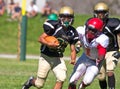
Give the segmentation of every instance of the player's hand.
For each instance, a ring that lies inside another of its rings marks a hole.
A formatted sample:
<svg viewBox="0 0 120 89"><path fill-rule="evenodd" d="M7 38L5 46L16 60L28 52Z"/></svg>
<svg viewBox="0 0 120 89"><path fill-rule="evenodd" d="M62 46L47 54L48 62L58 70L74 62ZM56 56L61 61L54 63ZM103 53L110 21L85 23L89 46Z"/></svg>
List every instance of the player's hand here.
<svg viewBox="0 0 120 89"><path fill-rule="evenodd" d="M47 45L49 46L47 47L56 48L60 45L59 44L53 43L48 43Z"/></svg>
<svg viewBox="0 0 120 89"><path fill-rule="evenodd" d="M96 59L96 66L100 66L99 65L101 61L102 60Z"/></svg>
<svg viewBox="0 0 120 89"><path fill-rule="evenodd" d="M111 55L117 59L119 59L120 57L120 51L118 51L114 53Z"/></svg>
<svg viewBox="0 0 120 89"><path fill-rule="evenodd" d="M77 54L78 53L80 52L80 47L76 47L75 49Z"/></svg>
<svg viewBox="0 0 120 89"><path fill-rule="evenodd" d="M71 64L75 65L76 61L77 60L70 60L70 64Z"/></svg>

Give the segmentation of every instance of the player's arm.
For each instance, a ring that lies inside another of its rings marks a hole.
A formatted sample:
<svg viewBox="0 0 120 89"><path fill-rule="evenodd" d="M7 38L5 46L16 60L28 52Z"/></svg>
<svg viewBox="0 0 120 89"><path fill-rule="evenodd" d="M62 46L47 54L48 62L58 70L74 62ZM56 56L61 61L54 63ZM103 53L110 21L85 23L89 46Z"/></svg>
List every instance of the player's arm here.
<svg viewBox="0 0 120 89"><path fill-rule="evenodd" d="M77 41L75 49L77 54L78 53L80 52L81 45L82 46L80 42L81 41Z"/></svg>
<svg viewBox="0 0 120 89"><path fill-rule="evenodd" d="M106 52L106 48L102 46L100 44L97 46L98 52L98 60L102 61L104 59Z"/></svg>
<svg viewBox="0 0 120 89"><path fill-rule="evenodd" d="M109 44L109 37L104 34L100 35L96 40L97 44L98 43L97 47L98 51L98 61L97 59L98 63L99 65L99 61L100 63L104 58L105 60L106 50L106 49ZM103 40L103 38L104 38L104 39Z"/></svg>
<svg viewBox="0 0 120 89"><path fill-rule="evenodd" d="M118 45L120 41L120 20L118 19L117 18L115 22L118 23L117 26L112 25L115 27L114 32L117 33L118 39ZM119 49L111 55L117 59L119 59L120 57L120 46L119 44Z"/></svg>
<svg viewBox="0 0 120 89"><path fill-rule="evenodd" d="M102 60L106 59L105 58L106 50L107 49L99 44L97 47L98 51L98 58L96 60L96 65L99 66L101 64Z"/></svg>
<svg viewBox="0 0 120 89"><path fill-rule="evenodd" d="M54 43L48 42L44 39L48 36L46 33L44 33L38 38L38 42L40 42L40 43L48 46L49 47L57 47L59 45Z"/></svg>
<svg viewBox="0 0 120 89"><path fill-rule="evenodd" d="M71 55L71 59L70 63L73 64L75 64L76 60L76 54L75 45L73 44L70 45Z"/></svg>
<svg viewBox="0 0 120 89"><path fill-rule="evenodd" d="M48 42L44 39L48 36L52 36L55 31L55 28L54 27L57 23L57 21L48 20L50 21L45 21L43 25L44 33L38 38L38 42L40 42L42 44L46 45L50 47L54 47L59 46L53 43Z"/></svg>
<svg viewBox="0 0 120 89"><path fill-rule="evenodd" d="M45 37L49 36L45 33L44 33L40 35L38 39L38 43L39 41L41 44L48 45L47 40L46 42Z"/></svg>
<svg viewBox="0 0 120 89"><path fill-rule="evenodd" d="M113 56L117 59L119 59L120 57L120 46L119 44L119 49L117 51L112 54L112 56ZM117 34L118 38L118 45L120 41L120 27L119 29L119 33Z"/></svg>

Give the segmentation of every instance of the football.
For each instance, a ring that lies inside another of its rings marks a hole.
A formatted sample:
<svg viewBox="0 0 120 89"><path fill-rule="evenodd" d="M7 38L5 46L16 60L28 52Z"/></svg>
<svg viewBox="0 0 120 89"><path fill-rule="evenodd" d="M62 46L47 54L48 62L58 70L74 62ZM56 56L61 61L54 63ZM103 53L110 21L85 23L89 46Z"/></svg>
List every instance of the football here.
<svg viewBox="0 0 120 89"><path fill-rule="evenodd" d="M49 36L45 37L45 39L47 42L54 43L58 45L59 45L59 42L57 38L53 36Z"/></svg>

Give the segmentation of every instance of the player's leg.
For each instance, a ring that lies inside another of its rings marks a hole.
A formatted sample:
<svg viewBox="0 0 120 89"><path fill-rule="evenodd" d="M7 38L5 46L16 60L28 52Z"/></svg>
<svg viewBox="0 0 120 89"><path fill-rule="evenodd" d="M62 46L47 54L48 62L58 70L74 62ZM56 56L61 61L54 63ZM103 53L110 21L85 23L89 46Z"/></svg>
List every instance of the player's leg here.
<svg viewBox="0 0 120 89"><path fill-rule="evenodd" d="M33 86L35 80L33 76L31 76L24 84L22 88L23 89L28 89L32 86Z"/></svg>
<svg viewBox="0 0 120 89"><path fill-rule="evenodd" d="M85 89L85 87L89 86L93 81L94 79L97 75L99 71L97 66L91 65L93 66L89 66L86 71L84 76L83 80L79 86L79 89Z"/></svg>
<svg viewBox="0 0 120 89"><path fill-rule="evenodd" d="M53 68L53 71L55 75L57 80L56 81L56 85L55 83L54 89L62 89L62 86L66 78L66 74L67 70L65 63L63 59L60 59L61 62L58 64L56 64L58 65Z"/></svg>
<svg viewBox="0 0 120 89"><path fill-rule="evenodd" d="M75 65L72 73L69 80L69 84L68 89L76 89L76 85L78 80L83 76L86 71L86 63L85 63L87 58L85 54L83 53L79 59L77 61Z"/></svg>
<svg viewBox="0 0 120 89"><path fill-rule="evenodd" d="M106 63L107 66L106 66L108 78L108 83L109 89L115 89L115 79L114 70L117 65L118 61L118 59L116 59L116 58L112 56L115 51L110 51L112 52L107 52Z"/></svg>
<svg viewBox="0 0 120 89"><path fill-rule="evenodd" d="M31 77L27 80L28 81L24 83L26 84L24 84L22 89L28 89L32 86L34 86L40 89L41 88L44 86L44 81L45 83L46 78L51 67L50 66L48 62L42 57L40 57L39 60L38 70L37 77L36 79L32 77Z"/></svg>
<svg viewBox="0 0 120 89"><path fill-rule="evenodd" d="M107 89L107 85L106 76L106 61L104 61L104 62L97 77L99 81L99 85L101 89Z"/></svg>
<svg viewBox="0 0 120 89"><path fill-rule="evenodd" d="M68 87L68 89L76 89L76 84L74 83L70 83Z"/></svg>
<svg viewBox="0 0 120 89"><path fill-rule="evenodd" d="M75 65L75 68L70 78L70 82L68 88L69 89L76 89L76 84L79 79L83 76L86 70L86 65L82 63L78 65ZM77 67L76 68L76 66L77 66Z"/></svg>
<svg viewBox="0 0 120 89"><path fill-rule="evenodd" d="M107 83L106 79L101 81L100 79L99 81L99 85L101 89L107 89Z"/></svg>

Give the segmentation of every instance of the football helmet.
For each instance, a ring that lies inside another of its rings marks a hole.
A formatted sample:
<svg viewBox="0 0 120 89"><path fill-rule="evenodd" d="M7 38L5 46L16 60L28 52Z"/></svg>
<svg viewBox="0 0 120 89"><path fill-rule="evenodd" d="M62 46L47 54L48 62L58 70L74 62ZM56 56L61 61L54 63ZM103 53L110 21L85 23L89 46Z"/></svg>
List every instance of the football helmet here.
<svg viewBox="0 0 120 89"><path fill-rule="evenodd" d="M103 21L101 19L97 18L91 18L87 23L87 27L91 29L93 29L97 31L102 31L103 25Z"/></svg>
<svg viewBox="0 0 120 89"><path fill-rule="evenodd" d="M54 21L58 20L58 18L57 14L53 13L51 14L49 14L47 18L49 19L47 20L56 20Z"/></svg>
<svg viewBox="0 0 120 89"><path fill-rule="evenodd" d="M72 8L67 6L65 6L61 8L59 12L59 15L61 23L63 26L68 27L70 25L72 25L74 18L74 12Z"/></svg>
<svg viewBox="0 0 120 89"><path fill-rule="evenodd" d="M102 29L104 25L102 20L98 18L92 18L89 20L88 21L86 25L86 31L85 35L88 41L89 42L90 42L95 38L99 36L102 32Z"/></svg>
<svg viewBox="0 0 120 89"><path fill-rule="evenodd" d="M103 21L107 19L109 15L109 9L108 5L103 2L100 2L96 4L93 9L94 11L94 17L96 17L102 19Z"/></svg>

